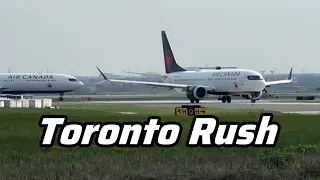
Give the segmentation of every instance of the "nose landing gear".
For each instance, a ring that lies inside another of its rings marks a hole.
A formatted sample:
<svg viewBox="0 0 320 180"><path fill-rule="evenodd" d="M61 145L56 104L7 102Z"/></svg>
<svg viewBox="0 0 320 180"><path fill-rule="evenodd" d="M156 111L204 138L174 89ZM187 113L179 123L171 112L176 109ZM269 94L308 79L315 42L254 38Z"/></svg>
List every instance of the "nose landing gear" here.
<svg viewBox="0 0 320 180"><path fill-rule="evenodd" d="M190 103L199 103L200 101L201 100L196 100L190 99Z"/></svg>

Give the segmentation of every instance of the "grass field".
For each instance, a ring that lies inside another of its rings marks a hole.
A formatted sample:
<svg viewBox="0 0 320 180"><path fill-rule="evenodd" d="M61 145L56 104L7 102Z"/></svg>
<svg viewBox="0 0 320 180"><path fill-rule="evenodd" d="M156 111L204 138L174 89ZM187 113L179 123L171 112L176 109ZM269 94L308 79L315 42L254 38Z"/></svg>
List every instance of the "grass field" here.
<svg viewBox="0 0 320 180"><path fill-rule="evenodd" d="M224 179L320 179L320 157L319 153L320 147L320 121L319 116L296 115L284 114L273 112L275 114L274 121L281 123L281 132L277 147L271 148L186 148L185 143L192 117L173 116L173 108L166 108L99 105L95 106L64 106L59 109L0 109L0 179L7 179L137 179L141 180L146 179L195 179L203 180ZM43 129L38 126L40 116L45 114L63 114L69 116L69 121L120 121L145 121L149 115L161 116L162 121L179 121L183 126L183 133L179 144L172 148L161 148L157 147L147 148L101 148L94 145L88 148L63 148L56 145L51 148L40 148L39 143ZM221 121L257 121L260 114L265 111L259 110L229 110L209 109L209 113L218 116ZM137 112L137 115L126 115L118 114L119 111L124 112Z"/></svg>

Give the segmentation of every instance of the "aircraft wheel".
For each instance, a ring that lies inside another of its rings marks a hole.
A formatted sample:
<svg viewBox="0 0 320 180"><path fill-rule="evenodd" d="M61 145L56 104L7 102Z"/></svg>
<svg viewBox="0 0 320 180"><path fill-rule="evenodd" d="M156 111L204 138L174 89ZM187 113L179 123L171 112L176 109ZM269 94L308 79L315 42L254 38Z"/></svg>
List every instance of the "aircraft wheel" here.
<svg viewBox="0 0 320 180"><path fill-rule="evenodd" d="M257 100L253 99L252 98L251 103L255 103L256 101Z"/></svg>
<svg viewBox="0 0 320 180"><path fill-rule="evenodd" d="M227 103L231 103L231 97L229 96L227 96L226 101L227 99Z"/></svg>
<svg viewBox="0 0 320 180"><path fill-rule="evenodd" d="M197 103L198 103L201 101L199 100L194 101Z"/></svg>
<svg viewBox="0 0 320 180"><path fill-rule="evenodd" d="M59 101L63 101L63 97L59 97Z"/></svg>
<svg viewBox="0 0 320 180"><path fill-rule="evenodd" d="M190 103L195 103L193 102L195 101L190 99Z"/></svg>
<svg viewBox="0 0 320 180"><path fill-rule="evenodd" d="M226 95L225 97L224 95L222 98L222 103L226 103L227 99Z"/></svg>

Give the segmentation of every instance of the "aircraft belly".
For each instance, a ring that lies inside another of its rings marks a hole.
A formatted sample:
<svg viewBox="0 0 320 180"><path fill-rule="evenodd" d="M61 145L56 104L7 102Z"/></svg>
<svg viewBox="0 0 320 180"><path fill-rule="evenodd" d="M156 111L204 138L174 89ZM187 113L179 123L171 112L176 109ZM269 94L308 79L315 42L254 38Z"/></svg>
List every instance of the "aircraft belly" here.
<svg viewBox="0 0 320 180"><path fill-rule="evenodd" d="M14 92L14 90L22 88L24 84L20 83L16 83L9 81L10 82L6 82L5 85L6 90L13 90Z"/></svg>

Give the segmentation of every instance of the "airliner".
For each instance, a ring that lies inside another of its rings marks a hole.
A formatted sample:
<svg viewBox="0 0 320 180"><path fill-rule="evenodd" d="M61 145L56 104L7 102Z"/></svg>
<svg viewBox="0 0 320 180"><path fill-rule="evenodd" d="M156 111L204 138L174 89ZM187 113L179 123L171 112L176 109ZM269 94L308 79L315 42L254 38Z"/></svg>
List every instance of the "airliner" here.
<svg viewBox="0 0 320 180"><path fill-rule="evenodd" d="M73 91L80 88L84 86L83 83L72 76L64 74L50 73L0 73L0 90L1 94L12 94L16 95L29 94L27 93L35 94L39 93L44 94L48 94L48 93L52 94L58 93L60 94L59 101L63 101L63 97L64 93Z"/></svg>
<svg viewBox="0 0 320 180"><path fill-rule="evenodd" d="M99 85L105 82L131 83L148 85L156 87L166 87L182 93L186 93L186 97L190 100L190 103L198 103L202 100L207 98L207 95L219 95L219 99L224 103L231 103L231 96L242 96L243 98L250 99L253 104L260 98L264 90L267 94L265 88L273 85L282 84L287 84L292 83L292 67L287 79L274 81L270 81L266 82L263 76L259 73L253 70L232 68L224 68L218 67L214 69L199 69L190 71L183 68L177 64L167 37L165 31L161 31L162 41L166 75L151 75L154 76L160 76L163 82L149 82L143 81L121 80L107 78L98 67L96 67L104 79L96 85ZM136 73L140 75L145 73Z"/></svg>

